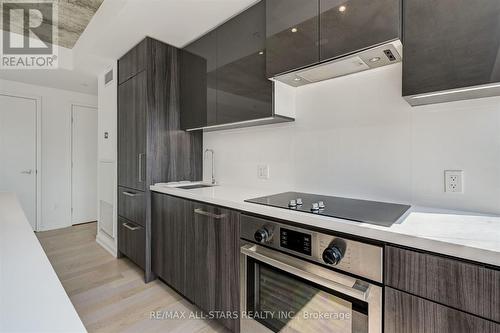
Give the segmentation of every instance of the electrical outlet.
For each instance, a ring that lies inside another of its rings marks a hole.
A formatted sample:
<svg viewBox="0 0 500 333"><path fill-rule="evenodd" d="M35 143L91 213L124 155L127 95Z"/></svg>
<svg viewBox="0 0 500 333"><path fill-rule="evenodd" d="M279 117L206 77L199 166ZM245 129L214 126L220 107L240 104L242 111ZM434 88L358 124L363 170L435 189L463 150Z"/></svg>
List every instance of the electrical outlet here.
<svg viewBox="0 0 500 333"><path fill-rule="evenodd" d="M267 165L258 165L257 171L257 175L259 179L269 179L270 175L269 174L269 166Z"/></svg>
<svg viewBox="0 0 500 333"><path fill-rule="evenodd" d="M463 193L463 171L461 170L445 170L445 192L458 193Z"/></svg>

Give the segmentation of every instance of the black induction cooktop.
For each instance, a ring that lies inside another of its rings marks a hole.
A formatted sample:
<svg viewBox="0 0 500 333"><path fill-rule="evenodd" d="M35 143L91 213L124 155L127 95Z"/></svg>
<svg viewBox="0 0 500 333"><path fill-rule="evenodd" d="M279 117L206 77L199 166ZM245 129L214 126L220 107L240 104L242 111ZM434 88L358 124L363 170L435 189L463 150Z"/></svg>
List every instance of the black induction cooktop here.
<svg viewBox="0 0 500 333"><path fill-rule="evenodd" d="M327 216L388 227L395 223L411 206L407 205L381 202L355 199L331 196L327 196L296 192L286 192L278 194L246 200L246 202L310 213L313 214Z"/></svg>

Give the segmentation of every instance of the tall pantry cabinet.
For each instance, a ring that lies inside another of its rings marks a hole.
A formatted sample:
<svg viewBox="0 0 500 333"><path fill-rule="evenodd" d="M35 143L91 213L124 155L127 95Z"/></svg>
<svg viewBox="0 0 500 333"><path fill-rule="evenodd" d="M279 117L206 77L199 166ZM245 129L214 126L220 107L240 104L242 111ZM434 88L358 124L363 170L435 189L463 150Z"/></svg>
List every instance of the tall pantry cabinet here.
<svg viewBox="0 0 500 333"><path fill-rule="evenodd" d="M202 180L202 135L201 131L187 132L180 129L180 84L179 61L182 50L147 37L118 60L118 246L119 256L124 255L144 270L146 283L155 278L151 270L151 200L149 186L159 182L187 180Z"/></svg>

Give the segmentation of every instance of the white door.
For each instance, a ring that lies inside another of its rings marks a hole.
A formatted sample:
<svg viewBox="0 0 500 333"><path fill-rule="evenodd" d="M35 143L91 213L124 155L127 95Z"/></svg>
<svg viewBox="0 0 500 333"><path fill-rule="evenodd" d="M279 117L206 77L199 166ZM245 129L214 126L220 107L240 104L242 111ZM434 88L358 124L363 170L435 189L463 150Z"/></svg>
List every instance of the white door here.
<svg viewBox="0 0 500 333"><path fill-rule="evenodd" d="M72 224L78 224L97 220L97 178L98 120L97 108L74 105L72 107L72 211Z"/></svg>
<svg viewBox="0 0 500 333"><path fill-rule="evenodd" d="M36 230L36 138L37 137L36 124L37 100L5 95L0 95L0 191L13 192L17 194L25 214L33 229Z"/></svg>

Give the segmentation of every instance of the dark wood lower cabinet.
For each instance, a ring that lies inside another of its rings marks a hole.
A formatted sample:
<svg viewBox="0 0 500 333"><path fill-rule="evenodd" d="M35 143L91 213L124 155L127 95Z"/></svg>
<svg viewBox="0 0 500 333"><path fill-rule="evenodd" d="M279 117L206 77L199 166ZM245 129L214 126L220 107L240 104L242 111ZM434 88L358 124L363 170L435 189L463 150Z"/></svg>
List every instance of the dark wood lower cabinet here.
<svg viewBox="0 0 500 333"><path fill-rule="evenodd" d="M152 271L156 274L168 284L194 303L194 292L193 285L188 283L188 269L189 261L194 259L188 256L188 250L193 244L188 241L188 233L193 229L188 227L189 220L187 215L188 201L179 198L164 195L153 192L151 201L152 211Z"/></svg>
<svg viewBox="0 0 500 333"><path fill-rule="evenodd" d="M500 333L500 324L463 312L396 290L386 286L385 291L385 302L384 321L385 333Z"/></svg>
<svg viewBox="0 0 500 333"><path fill-rule="evenodd" d="M500 271L482 265L465 262L429 253L425 253L386 245L385 252L385 284L400 290L488 319L500 322Z"/></svg>
<svg viewBox="0 0 500 333"><path fill-rule="evenodd" d="M239 213L234 211L192 202L190 206L192 210L191 215L194 219L194 262L193 273L195 277L195 303L206 312L217 311L228 313L232 313L239 310ZM233 332L239 331L239 320L229 319L220 319L221 323Z"/></svg>
<svg viewBox="0 0 500 333"><path fill-rule="evenodd" d="M145 228L122 217L118 217L118 250L136 264L143 269L145 268Z"/></svg>
<svg viewBox="0 0 500 333"><path fill-rule="evenodd" d="M153 192L151 198L152 220L152 271L185 297L206 312L234 312L239 310L239 212ZM221 323L233 332L239 332L239 320L225 319L219 319Z"/></svg>

